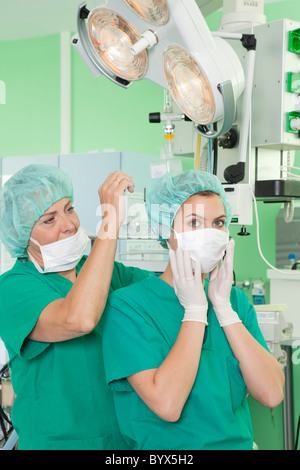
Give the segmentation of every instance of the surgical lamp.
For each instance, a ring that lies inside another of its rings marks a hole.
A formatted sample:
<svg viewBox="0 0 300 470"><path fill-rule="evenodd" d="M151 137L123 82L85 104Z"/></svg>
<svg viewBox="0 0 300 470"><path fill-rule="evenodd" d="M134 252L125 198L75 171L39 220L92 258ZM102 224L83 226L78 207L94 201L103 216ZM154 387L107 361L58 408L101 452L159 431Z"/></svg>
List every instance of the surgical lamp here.
<svg viewBox="0 0 300 470"><path fill-rule="evenodd" d="M145 78L170 91L173 99L186 116L193 121L197 132L207 137L212 138L222 135L231 129L236 113L236 103L244 88L244 71L234 49L222 37L213 37L197 5L193 0L108 0L104 3L89 11L84 3L79 6L77 20L78 32L73 38L72 43L95 76L103 74L119 86L127 88L135 81ZM223 123L215 131L210 125L219 121Z"/></svg>

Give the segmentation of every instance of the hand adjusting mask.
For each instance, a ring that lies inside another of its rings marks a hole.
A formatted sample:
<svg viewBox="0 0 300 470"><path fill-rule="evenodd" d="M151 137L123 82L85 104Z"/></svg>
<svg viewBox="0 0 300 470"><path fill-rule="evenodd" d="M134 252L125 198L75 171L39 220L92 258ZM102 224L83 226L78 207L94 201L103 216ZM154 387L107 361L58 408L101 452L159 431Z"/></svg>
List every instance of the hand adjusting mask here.
<svg viewBox="0 0 300 470"><path fill-rule="evenodd" d="M200 260L201 268L202 273L210 273L218 263L224 256L226 247L229 241L229 235L228 231L224 232L225 231L213 228L206 228L204 229L200 229L179 233L172 229L175 233L178 245L183 251L189 251L192 262L192 266L194 270L196 260Z"/></svg>

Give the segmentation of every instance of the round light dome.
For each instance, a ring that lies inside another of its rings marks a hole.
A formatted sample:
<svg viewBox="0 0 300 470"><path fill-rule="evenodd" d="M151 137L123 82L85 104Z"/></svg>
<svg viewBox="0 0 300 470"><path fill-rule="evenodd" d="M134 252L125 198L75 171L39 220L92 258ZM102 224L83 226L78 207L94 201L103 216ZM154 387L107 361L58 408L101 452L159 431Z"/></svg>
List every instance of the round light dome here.
<svg viewBox="0 0 300 470"><path fill-rule="evenodd" d="M165 50L163 54L163 62L165 77L171 93L174 99L178 105L191 120L204 125L211 123L215 114L215 105L213 95L208 81L201 68L187 50L177 45L170 45Z"/></svg>
<svg viewBox="0 0 300 470"><path fill-rule="evenodd" d="M131 51L131 47L140 39L140 34L121 16L112 10L100 7L93 10L88 17L88 33L91 44L92 44L98 60L114 74L126 80L132 81L142 79L145 75L148 69L148 52L145 50L135 56Z"/></svg>
<svg viewBox="0 0 300 470"><path fill-rule="evenodd" d="M125 3L139 16L143 19L153 24L158 25L163 25L167 23L169 19L169 9L166 0L124 0Z"/></svg>

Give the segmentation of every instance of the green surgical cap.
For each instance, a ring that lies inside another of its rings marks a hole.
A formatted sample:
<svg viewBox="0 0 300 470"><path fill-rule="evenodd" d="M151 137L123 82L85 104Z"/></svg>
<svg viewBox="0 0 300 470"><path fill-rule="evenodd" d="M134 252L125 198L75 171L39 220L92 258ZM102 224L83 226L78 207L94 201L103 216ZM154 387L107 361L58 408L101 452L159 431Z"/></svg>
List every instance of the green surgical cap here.
<svg viewBox="0 0 300 470"><path fill-rule="evenodd" d="M220 195L224 204L226 219L225 224L227 228L232 218L232 210L223 187L219 179L214 175L210 173L198 170L189 170L177 175L167 174L160 178L151 179L148 183L146 189L146 207L150 224L152 230L157 236L163 246L166 246L166 241L170 236L171 228L175 215L182 204L191 196L201 191L212 191Z"/></svg>
<svg viewBox="0 0 300 470"><path fill-rule="evenodd" d="M25 255L31 232L33 227L38 220L51 205L65 197L69 197L73 202L73 190L71 178L62 170L54 166L39 164L33 164L23 168L12 176L4 185L0 192L0 239L12 257L21 257Z"/></svg>

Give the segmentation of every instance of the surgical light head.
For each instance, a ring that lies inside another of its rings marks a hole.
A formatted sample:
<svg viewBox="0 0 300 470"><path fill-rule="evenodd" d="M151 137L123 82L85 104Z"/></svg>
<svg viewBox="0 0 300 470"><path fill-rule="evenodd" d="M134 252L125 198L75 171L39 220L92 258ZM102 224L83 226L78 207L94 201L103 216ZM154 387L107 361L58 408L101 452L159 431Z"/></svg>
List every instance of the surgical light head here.
<svg viewBox="0 0 300 470"><path fill-rule="evenodd" d="M212 191L219 195L222 199L224 204L226 219L225 225L228 227L232 217L232 210L222 185L218 178L214 175L210 173L198 170L188 170L178 175L166 174L162 177L149 180L146 189L146 207L151 228L158 238L162 246L166 246L166 242L170 236L172 223L177 212L181 205L191 196L202 191Z"/></svg>
<svg viewBox="0 0 300 470"><path fill-rule="evenodd" d="M136 56L132 54L131 49L132 45L140 39L140 34L135 28L120 15L110 9L98 7L93 10L89 18L88 31L89 38L99 62L104 69L107 69L107 73L112 72L117 76L129 81L139 80L144 77L148 69L148 55L145 50Z"/></svg>
<svg viewBox="0 0 300 470"><path fill-rule="evenodd" d="M78 36L73 42L81 56L90 66L92 73L97 69L115 83L127 88L135 81L145 78L170 91L173 98L184 113L197 124L197 132L212 137L217 137L207 126L221 120L222 124L221 129L223 134L230 130L235 119L236 103L244 88L244 72L237 55L228 43L219 37L213 37L197 5L194 0L173 0L168 4L166 0L107 0L105 4L100 6L89 12L84 4L78 8ZM81 47L77 47L79 40Z"/></svg>
<svg viewBox="0 0 300 470"><path fill-rule="evenodd" d="M170 45L164 50L163 57L164 71L167 83L174 99L187 116L194 121L203 124L209 124L213 119L215 112L215 106L211 89L206 77L201 68L190 54L184 49L177 45Z"/></svg>
<svg viewBox="0 0 300 470"><path fill-rule="evenodd" d="M155 25L163 25L167 23L170 15L168 5L166 0L124 0L125 3L139 16L143 19Z"/></svg>
<svg viewBox="0 0 300 470"><path fill-rule="evenodd" d="M28 243L33 226L49 207L62 198L67 197L73 201L73 188L71 179L63 170L49 165L37 164L32 164L21 169L8 180L0 191L0 239L12 257L21 257L25 255Z"/></svg>

